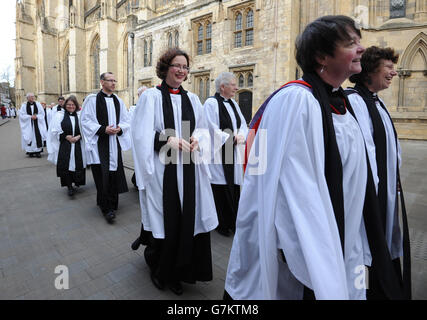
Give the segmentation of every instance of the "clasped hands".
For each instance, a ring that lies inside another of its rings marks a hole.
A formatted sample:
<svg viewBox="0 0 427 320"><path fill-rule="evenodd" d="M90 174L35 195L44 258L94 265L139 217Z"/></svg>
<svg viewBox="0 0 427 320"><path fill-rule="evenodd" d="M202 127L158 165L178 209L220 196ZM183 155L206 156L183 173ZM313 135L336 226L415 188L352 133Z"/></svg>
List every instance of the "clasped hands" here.
<svg viewBox="0 0 427 320"><path fill-rule="evenodd" d="M198 140L194 137L190 137L190 142L187 141L183 139L176 137L169 137L167 143L172 148L176 150L181 150L187 152L192 152L196 150L199 150Z"/></svg>
<svg viewBox="0 0 427 320"><path fill-rule="evenodd" d="M111 135L118 134L121 130L121 129L118 125L116 128L111 125L106 127L105 132L106 134Z"/></svg>
<svg viewBox="0 0 427 320"><path fill-rule="evenodd" d="M241 135L238 135L234 136L234 145L240 144L244 144L245 142L245 137Z"/></svg>
<svg viewBox="0 0 427 320"><path fill-rule="evenodd" d="M73 137L72 135L67 135L66 137L66 141L67 140L71 143L75 143L82 138L80 137L82 136L78 135Z"/></svg>

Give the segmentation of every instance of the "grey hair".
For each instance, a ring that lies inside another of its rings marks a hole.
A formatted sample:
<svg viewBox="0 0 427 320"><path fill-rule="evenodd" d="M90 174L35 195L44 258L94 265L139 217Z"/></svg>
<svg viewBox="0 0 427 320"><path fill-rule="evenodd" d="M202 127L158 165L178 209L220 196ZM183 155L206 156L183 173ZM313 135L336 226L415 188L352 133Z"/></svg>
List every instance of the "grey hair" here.
<svg viewBox="0 0 427 320"><path fill-rule="evenodd" d="M32 95L33 96L35 96L35 94L31 92L29 92L26 94L26 98L27 98Z"/></svg>
<svg viewBox="0 0 427 320"><path fill-rule="evenodd" d="M221 85L228 85L232 79L236 80L236 78L234 74L230 72L222 72L215 80L215 84L216 92L220 93L220 89Z"/></svg>
<svg viewBox="0 0 427 320"><path fill-rule="evenodd" d="M144 85L144 86L139 87L137 91L138 98L147 88L148 90L148 87Z"/></svg>
<svg viewBox="0 0 427 320"><path fill-rule="evenodd" d="M100 80L105 80L105 76L109 74L112 75L114 74L111 72L105 72L100 75Z"/></svg>

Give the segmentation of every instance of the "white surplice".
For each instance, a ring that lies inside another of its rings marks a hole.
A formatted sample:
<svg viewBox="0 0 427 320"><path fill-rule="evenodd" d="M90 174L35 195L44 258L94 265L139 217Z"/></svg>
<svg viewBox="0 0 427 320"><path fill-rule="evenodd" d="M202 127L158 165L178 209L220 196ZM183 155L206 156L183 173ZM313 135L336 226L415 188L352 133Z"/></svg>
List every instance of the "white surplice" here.
<svg viewBox="0 0 427 320"><path fill-rule="evenodd" d="M163 178L165 167L163 159L167 152L162 149L159 153L154 150L154 139L156 131L160 133L165 133L161 91L156 88L149 88L139 98L133 117L131 128L133 148L133 156L136 180L139 189L141 210L141 219L145 230L152 232L154 238L164 239L163 196ZM195 129L192 136L199 141L199 151L193 151L195 166L195 212L194 235L211 231L217 227L218 223L215 205L210 184L210 175L208 166L209 158L210 139L203 109L199 99L194 93L187 92L190 101L194 112L195 120ZM182 137L182 126L181 95L177 94L170 94L174 117L174 121L176 133L176 137ZM180 150L177 168L177 179L179 196L182 208L183 200L183 175L182 154Z"/></svg>
<svg viewBox="0 0 427 320"><path fill-rule="evenodd" d="M26 102L21 105L19 112L19 119L21 130L21 141L22 149L27 152L31 153L36 152L42 152L42 147L38 148L35 134L35 130L32 124L31 115L27 115L27 104ZM43 108L41 104L36 101L31 107L31 111L33 114L35 105L37 109L37 118L38 126L42 141L45 141L47 133L45 119L45 113Z"/></svg>
<svg viewBox="0 0 427 320"><path fill-rule="evenodd" d="M56 113L54 118L52 120L48 130L47 147L49 155L48 156L48 161L49 161L56 165L57 163L58 155L60 144L60 136L63 132L61 125L61 123L63 120L65 112L61 111ZM71 146L69 167L69 171L75 171L75 144L72 142ZM82 155L83 168L86 168L86 156L84 140L81 133L80 134L81 136L80 143ZM71 125L72 123L73 136L75 136L75 117L70 115ZM81 111L77 112L78 119L80 120ZM79 120L79 127L81 128L81 123Z"/></svg>
<svg viewBox="0 0 427 320"><path fill-rule="evenodd" d="M224 171L222 163L222 147L230 135L220 129L219 111L218 102L215 98L210 97L204 102L204 107L211 137L211 162L209 166L211 177L211 184L226 185L227 183L224 175ZM237 121L233 110L229 102L224 102L224 105L231 119L233 128L234 135L241 135L246 139L248 133L248 129L245 118L241 112L240 108L236 101L232 99L241 122L240 128L237 128ZM245 144L239 144L234 146L234 184L239 185L243 184L243 165L245 148Z"/></svg>
<svg viewBox="0 0 427 320"><path fill-rule="evenodd" d="M343 188L345 223L345 260L342 252L339 234L325 176L325 161L322 116L320 105L309 90L296 85L291 85L277 93L270 101L263 116L249 156L249 162L244 179L237 218L236 229L227 272L225 288L233 299L303 299L303 285L313 290L317 299L366 299L366 292L359 279L365 264L370 265L370 255L362 216L367 178L366 154L362 134L356 121L348 111L343 115L333 114L335 132L343 169ZM254 160L259 151L264 156L257 165ZM282 260L279 250L283 250L286 262ZM251 170L257 166L266 170Z"/></svg>
<svg viewBox="0 0 427 320"><path fill-rule="evenodd" d="M396 138L391 120L386 110L383 109L378 101L376 101L376 106L378 110L386 132L387 168L387 203L386 226L386 240L393 260L403 255L403 241L398 219L398 211L397 176L397 166L400 167L401 157L401 152L399 140L396 145ZM375 144L373 140L373 125L366 105L362 97L356 93L352 93L348 97L362 131L368 151L368 155L376 189L378 193L378 184L379 180L377 172L376 153Z"/></svg>
<svg viewBox="0 0 427 320"><path fill-rule="evenodd" d="M116 96L120 103L120 119L116 120L116 113L113 97L107 97L105 98L108 115L108 124L115 127L119 126L123 131L122 135L110 135L109 140L109 171L117 171L118 163L118 155L117 136L122 152L131 149L130 123L127 110L123 101L116 95ZM100 161L98 149L98 137L97 132L101 126L97 120L96 111L96 100L97 94L91 94L86 97L82 107L81 118L81 131L85 140L87 155L87 164L100 164Z"/></svg>

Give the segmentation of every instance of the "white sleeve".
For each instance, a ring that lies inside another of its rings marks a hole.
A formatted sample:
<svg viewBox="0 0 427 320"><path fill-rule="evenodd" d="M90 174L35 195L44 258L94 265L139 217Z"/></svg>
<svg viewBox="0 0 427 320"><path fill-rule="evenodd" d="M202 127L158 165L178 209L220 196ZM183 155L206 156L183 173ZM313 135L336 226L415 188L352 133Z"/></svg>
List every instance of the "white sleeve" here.
<svg viewBox="0 0 427 320"><path fill-rule="evenodd" d="M131 131L133 156L135 173L136 180L139 190L144 190L151 180L154 173L154 143L155 131L154 126L156 105L155 96L151 93L147 92L139 97L133 116L131 124Z"/></svg>
<svg viewBox="0 0 427 320"><path fill-rule="evenodd" d="M48 161L52 162L54 164L58 163L57 162L57 157L59 149L60 143L60 136L63 132L61 125L64 116L64 112L62 110L61 112L57 112L53 118L51 119L51 123L49 127L47 138Z"/></svg>
<svg viewBox="0 0 427 320"><path fill-rule="evenodd" d="M96 117L96 95L91 93L85 100L82 107L81 116L81 131L85 140L86 147L89 152L94 149L97 143L98 139L97 132L101 126L98 121Z"/></svg>
<svg viewBox="0 0 427 320"><path fill-rule="evenodd" d="M120 118L118 122L118 126L122 129L122 134L119 136L117 136L119 140L121 148L124 151L131 149L131 145L130 124L130 120L129 113L124 103L121 99L119 99L120 103Z"/></svg>
<svg viewBox="0 0 427 320"><path fill-rule="evenodd" d="M21 129L22 137L26 144L27 144L31 143L32 139L31 115L28 115L27 112L26 107L26 103L22 104L20 109L19 112L19 121Z"/></svg>

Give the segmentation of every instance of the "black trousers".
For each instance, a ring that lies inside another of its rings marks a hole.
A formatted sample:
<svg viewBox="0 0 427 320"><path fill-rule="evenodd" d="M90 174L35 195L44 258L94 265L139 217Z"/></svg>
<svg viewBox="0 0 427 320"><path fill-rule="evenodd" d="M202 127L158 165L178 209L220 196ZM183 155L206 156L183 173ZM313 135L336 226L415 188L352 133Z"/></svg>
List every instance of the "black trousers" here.
<svg viewBox="0 0 427 320"><path fill-rule="evenodd" d="M106 213L112 210L117 210L118 206L118 202L117 177L117 171L109 171L108 181L106 182L107 186L107 191L104 191L103 185L104 183L102 173L101 164L92 164L91 169L95 183L97 191L97 204L101 209L102 213Z"/></svg>
<svg viewBox="0 0 427 320"><path fill-rule="evenodd" d="M238 206L239 201L240 197L240 186L236 184L231 192L228 185L221 185L211 184L212 189L219 223L218 229L225 231L231 230L235 231L236 222Z"/></svg>

